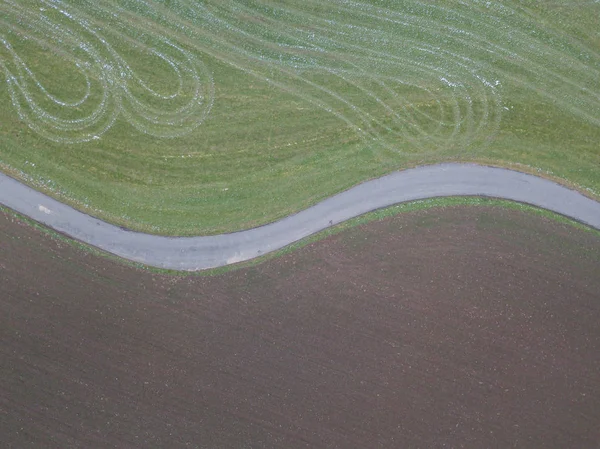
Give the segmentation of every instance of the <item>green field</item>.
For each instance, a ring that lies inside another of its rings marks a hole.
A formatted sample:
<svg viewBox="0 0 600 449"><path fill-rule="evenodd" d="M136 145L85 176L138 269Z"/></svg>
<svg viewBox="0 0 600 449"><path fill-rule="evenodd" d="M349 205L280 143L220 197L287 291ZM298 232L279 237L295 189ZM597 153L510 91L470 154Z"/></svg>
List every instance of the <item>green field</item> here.
<svg viewBox="0 0 600 449"><path fill-rule="evenodd" d="M0 169L104 220L147 232L185 235L217 233L251 227L285 216L362 181L405 167L442 161L475 161L519 168L563 180L598 198L600 187L600 2L555 1L352 1L332 0L228 1L60 1L0 0L0 131Z"/></svg>

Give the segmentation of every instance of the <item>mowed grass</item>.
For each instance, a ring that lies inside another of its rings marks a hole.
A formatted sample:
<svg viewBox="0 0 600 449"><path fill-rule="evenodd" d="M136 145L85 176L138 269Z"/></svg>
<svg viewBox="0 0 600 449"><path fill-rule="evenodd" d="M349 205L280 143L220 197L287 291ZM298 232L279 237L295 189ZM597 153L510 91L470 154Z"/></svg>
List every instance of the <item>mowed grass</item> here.
<svg viewBox="0 0 600 449"><path fill-rule="evenodd" d="M563 180L598 198L600 189L600 2L514 2L316 1L175 1L150 3L134 0L126 2L49 2L45 1L0 2L0 70L6 78L0 85L0 165L4 171L109 222L152 233L187 235L219 233L253 227L287 215L367 179L410 166L445 161L475 161L519 168Z"/></svg>

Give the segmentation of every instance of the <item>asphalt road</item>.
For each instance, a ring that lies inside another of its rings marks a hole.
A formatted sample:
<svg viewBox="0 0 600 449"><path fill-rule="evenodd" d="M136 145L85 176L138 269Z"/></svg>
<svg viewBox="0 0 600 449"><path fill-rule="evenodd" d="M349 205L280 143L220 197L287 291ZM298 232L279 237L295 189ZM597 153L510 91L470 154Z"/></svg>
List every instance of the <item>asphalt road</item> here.
<svg viewBox="0 0 600 449"><path fill-rule="evenodd" d="M502 198L535 205L561 214L600 229L600 203L574 191L542 178L510 170L467 164L440 164L401 171L360 184L296 214L265 226L229 234L192 237L166 237L128 231L80 212L45 195L5 175L0 174L0 203L18 212L73 238L127 259L156 267L178 270L199 270L222 266L250 259L276 250L326 228L367 212L402 202L435 197L464 195Z"/></svg>

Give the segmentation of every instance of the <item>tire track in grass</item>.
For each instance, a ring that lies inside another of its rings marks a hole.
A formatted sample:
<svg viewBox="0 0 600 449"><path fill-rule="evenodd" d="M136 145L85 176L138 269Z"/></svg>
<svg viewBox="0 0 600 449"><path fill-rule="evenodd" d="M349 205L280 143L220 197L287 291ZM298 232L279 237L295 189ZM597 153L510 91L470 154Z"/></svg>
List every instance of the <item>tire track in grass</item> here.
<svg viewBox="0 0 600 449"><path fill-rule="evenodd" d="M46 138L66 143L98 139L121 116L141 132L159 137L176 137L199 127L210 111L215 92L210 72L200 61L204 52L301 99L341 119L366 141L375 141L390 150L430 153L448 148L479 149L499 130L503 107L501 95L502 79L533 89L594 124L600 124L600 94L590 87L598 77L600 56L579 43L567 41L556 31L544 32L525 14L505 5L479 1L459 2L452 7L413 1L382 5L353 1L330 1L282 2L271 5L255 1L172 1L169 6L138 0L133 0L117 5L84 1L74 5L58 0L19 2L5 0L0 5L7 29L43 44L61 47L61 57L69 57L84 77L88 88L78 102L66 102L49 93L18 55L5 35L0 40L8 57L0 59L14 107L23 121ZM178 86L174 93L166 94L153 90L127 63L105 36L136 46L169 66ZM59 109L73 109L89 101L92 81L100 84L102 99L95 99L98 107L86 117L65 120L43 108L32 93L36 89ZM511 72L488 62L493 56L519 69ZM131 85L158 102L158 107L133 95ZM565 53L566 47L578 49L588 65ZM177 97L191 98L186 104L172 107ZM315 80L320 73L330 77L329 85ZM186 42L186 49L179 42L182 35L199 39ZM409 95L398 94L392 86L400 86L410 91ZM551 63L560 59L570 62L567 69ZM554 35L554 40L543 42L538 36ZM424 105L409 97L424 98ZM277 72L277 83L268 74ZM351 97L344 85L356 93ZM157 22L163 27L153 31Z"/></svg>
<svg viewBox="0 0 600 449"><path fill-rule="evenodd" d="M123 117L140 132L158 137L175 137L187 133L200 125L211 109L214 96L214 88L211 75L198 58L166 37L152 34L146 30L142 33L129 32L129 42L167 64L175 75L177 89L172 94L162 94L149 87L135 72L81 11L60 1L15 2L6 0L0 4L0 10L4 16L5 32L0 37L5 56L0 55L0 68L4 71L12 104L22 120L32 129L44 137L59 143L77 143L98 139L109 130L119 117ZM58 54L68 54L74 65L85 78L87 89L81 99L75 102L65 102L50 93L14 49L7 35L14 39L33 40L44 48L50 46L60 49ZM158 108L132 94L132 84L143 91L145 95L159 100L163 107ZM90 115L74 118L65 118L69 113L96 100ZM92 82L102 94L100 99L90 98ZM184 104L173 106L174 101L182 97L188 100ZM120 32L130 29L130 24L122 23ZM117 24L118 14L112 13L113 27Z"/></svg>
<svg viewBox="0 0 600 449"><path fill-rule="evenodd" d="M203 52L216 56L240 70L304 100L344 121L361 137L397 151L412 147L411 151L430 153L449 147L479 148L498 131L502 113L501 83L503 78L538 92L594 124L600 124L600 94L591 87L599 76L600 56L580 43L565 40L556 30L542 31L527 15L503 4L479 1L457 2L454 7L410 1L386 6L354 1L311 1L270 5L254 1L193 2L178 0L168 6L133 0L119 5L80 2L77 6L56 0L20 2L5 0L0 5L7 30L46 45L61 47L60 57L70 58L85 78L87 88L79 102L64 101L49 92L15 51L6 35L0 38L6 56L0 59L14 107L22 120L44 137L66 143L98 139L121 116L141 132L159 137L175 137L196 129L210 112L214 93L211 74L200 61ZM101 33L91 28L94 23L111 35L124 37L171 67L178 89L169 95L154 90L138 76ZM59 109L73 109L89 101L92 81L99 83L104 96L96 101L98 107L86 117L67 120L44 109L32 92L37 90ZM430 102L438 106L437 115L395 92L392 85L422 90ZM354 98L311 79L320 72L332 76L361 94ZM496 67L485 60L493 55L521 70L521 75ZM131 93L131 83L153 99L162 100L163 111ZM176 42L180 34L202 38L194 49L185 49ZM171 102L186 90L189 103L170 109ZM589 65L564 52L568 48L576 48ZM275 82L266 74L277 70L287 82ZM132 19L137 15L151 20L144 26ZM159 32L152 33L153 20L164 26ZM560 60L569 62L567 69L551 62ZM374 110L359 105L365 102L378 105ZM168 23L158 12L170 11ZM184 79L191 81L191 87L184 89ZM554 39L544 43L537 35Z"/></svg>
<svg viewBox="0 0 600 449"><path fill-rule="evenodd" d="M357 82L346 75L350 74L362 76L369 72L369 68L363 68L358 65L353 63L350 59L341 56L342 52L338 51L336 55L330 55L332 59L343 62L355 69L354 73L346 68L331 68L322 64L306 64L302 66L295 62L291 65L287 63L287 66L300 72L311 70L315 72L322 71L332 74L352 85L373 98L381 105L383 105L388 114L391 110L396 117L399 115L387 105L385 101L373 94ZM243 37L246 41L253 40L261 43L266 47L270 43L265 41L261 41L260 35L254 34L241 30L225 20L221 17L217 17L206 9L206 5L195 5L196 9L193 16L197 21L199 16L212 24L217 23L220 27ZM382 137L379 135L373 135L373 128L369 124L370 120L381 126L376 117L371 114L366 113L351 102L344 98L340 98L340 95L336 92L333 93L325 87L316 85L309 80L304 78L309 85L316 88L340 101L354 112L358 114L361 122L367 125L354 124L354 128L361 131L365 128L372 132L366 136L370 140ZM230 48L237 52L238 56L242 55L254 61L259 61L264 66L271 64L279 65L278 69L285 73L291 73L280 63L282 59L280 54L278 62L275 57L268 58L263 54L251 54L249 51L233 44ZM454 106L453 134L456 134L456 129L460 129L463 120L460 116L460 107ZM370 60L380 64L394 58L394 55L380 53L375 56L369 56ZM461 84L452 82L441 76L436 82L448 88L456 89ZM375 81L390 91L383 81L386 77L372 75L369 78L370 81ZM347 53L358 51L367 52L372 50L363 46L350 46ZM437 67L429 66L419 67L422 74L430 74L430 72L435 71ZM418 124L411 123L413 129L415 128L431 140L433 136L420 130ZM301 48L308 48L305 41L300 41L296 47ZM406 129L406 119L397 120L396 125L400 124ZM439 142L447 142L449 135L444 135L439 138ZM400 80L397 78L387 77L392 79L397 82L399 81L406 85L410 85L404 80ZM415 143L415 139L406 133L401 137L410 139ZM327 38L330 45L334 44L340 47L339 43ZM467 104L467 118L470 114L470 101ZM438 128L447 125L438 119ZM334 113L336 112L328 106L323 107L330 112ZM422 86L423 89L433 93L427 86ZM437 104L443 104L440 100L434 97ZM482 123L485 124L486 118L486 114L484 114ZM394 132L391 128L386 127L386 131ZM203 15L198 12L198 8L202 8ZM412 108L423 115L427 115L420 112L417 108ZM452 93L451 98L456 98L456 94ZM393 144L397 149L397 139ZM235 62L239 62L241 58L237 57ZM406 63L405 58L399 62ZM397 72L398 64L393 71ZM316 22L319 18L315 18L312 22ZM321 53L326 50L318 49ZM482 81L480 76L477 81ZM224 8L220 4L219 8ZM243 12L247 14L247 9ZM344 44L347 48L349 44ZM233 65L239 67L237 63ZM465 97L469 100L469 96Z"/></svg>

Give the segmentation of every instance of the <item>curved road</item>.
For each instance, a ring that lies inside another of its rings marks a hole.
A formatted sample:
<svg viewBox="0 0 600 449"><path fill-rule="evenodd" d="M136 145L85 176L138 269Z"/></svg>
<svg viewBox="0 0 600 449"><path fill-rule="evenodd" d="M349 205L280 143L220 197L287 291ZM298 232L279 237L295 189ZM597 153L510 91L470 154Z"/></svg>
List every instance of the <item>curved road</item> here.
<svg viewBox="0 0 600 449"><path fill-rule="evenodd" d="M250 259L278 249L326 228L367 212L402 202L441 196L474 195L502 198L530 204L554 211L594 227L600 229L600 203L588 198L581 194L550 181L520 172L471 164L440 164L401 171L360 184L296 214L265 226L229 234L193 237L170 237L145 234L126 230L91 217L51 198L5 175L0 174L0 203L64 234L124 258L156 267L178 270L199 270L217 267Z"/></svg>

